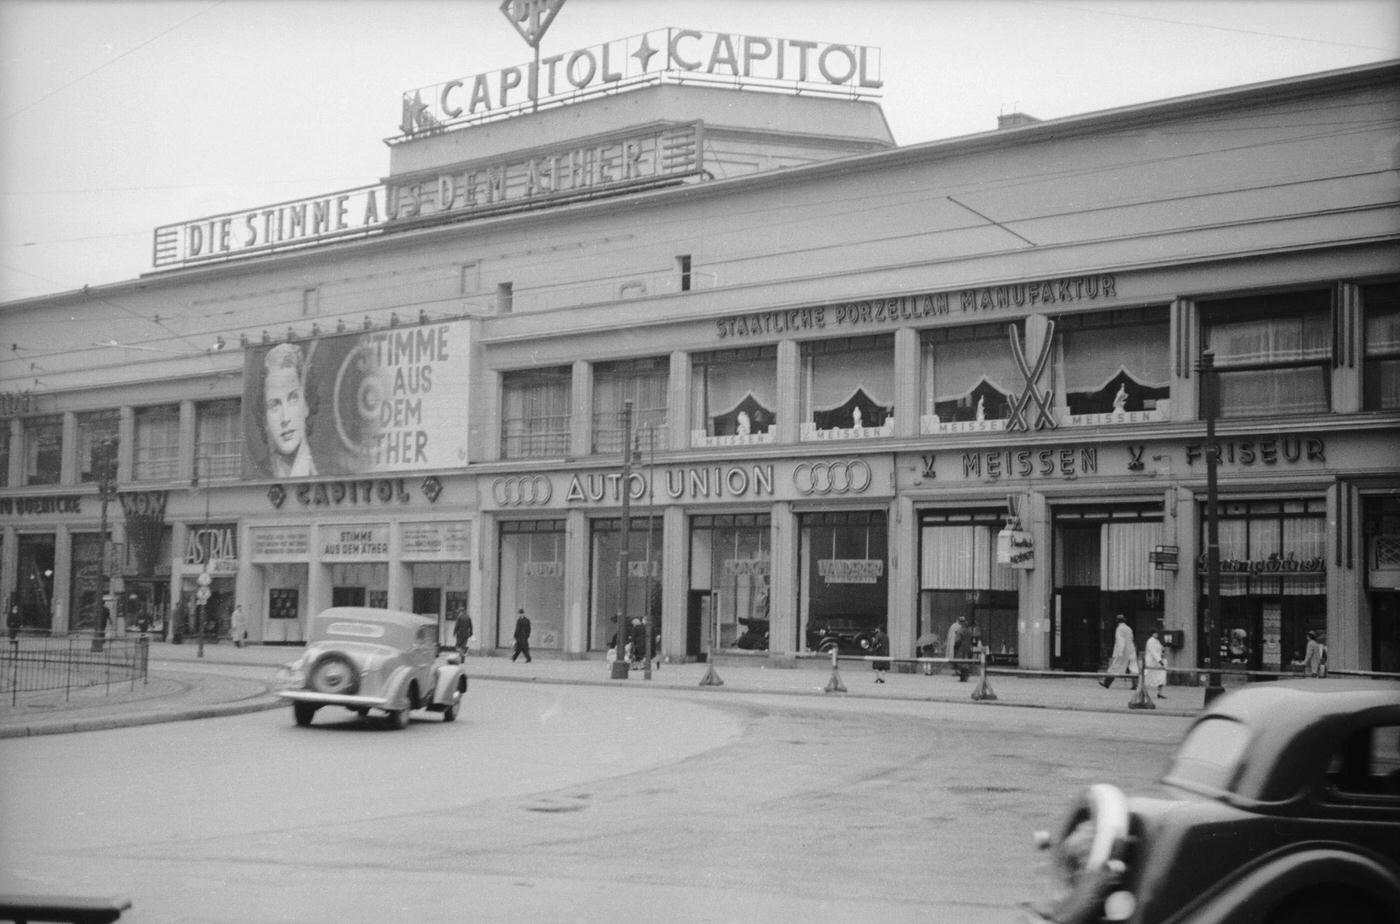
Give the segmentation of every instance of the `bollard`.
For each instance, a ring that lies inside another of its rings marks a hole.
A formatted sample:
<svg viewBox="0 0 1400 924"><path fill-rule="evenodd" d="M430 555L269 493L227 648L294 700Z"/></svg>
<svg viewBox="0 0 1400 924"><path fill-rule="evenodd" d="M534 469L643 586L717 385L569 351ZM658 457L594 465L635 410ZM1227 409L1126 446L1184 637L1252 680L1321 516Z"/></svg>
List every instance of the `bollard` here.
<svg viewBox="0 0 1400 924"><path fill-rule="evenodd" d="M971 694L971 698L976 701L996 701L997 697L989 684L986 660L986 650L984 646L979 651L979 661L980 673L979 682Z"/></svg>
<svg viewBox="0 0 1400 924"><path fill-rule="evenodd" d="M831 651L832 671L831 677L823 690L827 693L838 692L845 693L847 689L840 677L838 666L838 648L833 647Z"/></svg>
<svg viewBox="0 0 1400 924"><path fill-rule="evenodd" d="M713 655L711 654L707 659L707 669L699 684L701 686L722 686L723 682L716 671L714 665Z"/></svg>

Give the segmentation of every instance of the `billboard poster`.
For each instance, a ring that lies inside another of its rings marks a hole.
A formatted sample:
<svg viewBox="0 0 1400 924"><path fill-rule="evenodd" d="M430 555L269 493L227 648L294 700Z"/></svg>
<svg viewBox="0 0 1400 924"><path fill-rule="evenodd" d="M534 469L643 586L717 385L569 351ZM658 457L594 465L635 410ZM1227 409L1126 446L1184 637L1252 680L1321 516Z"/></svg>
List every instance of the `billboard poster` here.
<svg viewBox="0 0 1400 924"><path fill-rule="evenodd" d="M243 409L245 433L243 467L245 477L279 479L419 471L463 466L467 457L468 356L469 322L449 322L364 331L255 346L245 355Z"/></svg>

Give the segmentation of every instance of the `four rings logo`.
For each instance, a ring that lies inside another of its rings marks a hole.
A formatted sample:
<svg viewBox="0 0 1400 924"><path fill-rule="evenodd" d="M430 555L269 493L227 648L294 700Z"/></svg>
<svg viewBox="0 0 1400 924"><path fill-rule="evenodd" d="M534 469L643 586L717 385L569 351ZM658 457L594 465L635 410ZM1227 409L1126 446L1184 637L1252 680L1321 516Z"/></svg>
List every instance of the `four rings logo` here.
<svg viewBox="0 0 1400 924"><path fill-rule="evenodd" d="M800 493L806 495L820 495L862 493L869 488L873 480L873 474L868 464L861 459L828 462L800 463L793 471L794 488Z"/></svg>
<svg viewBox="0 0 1400 924"><path fill-rule="evenodd" d="M499 506L538 506L548 504L552 498L552 486L548 477L539 474L495 478L491 486L493 500Z"/></svg>

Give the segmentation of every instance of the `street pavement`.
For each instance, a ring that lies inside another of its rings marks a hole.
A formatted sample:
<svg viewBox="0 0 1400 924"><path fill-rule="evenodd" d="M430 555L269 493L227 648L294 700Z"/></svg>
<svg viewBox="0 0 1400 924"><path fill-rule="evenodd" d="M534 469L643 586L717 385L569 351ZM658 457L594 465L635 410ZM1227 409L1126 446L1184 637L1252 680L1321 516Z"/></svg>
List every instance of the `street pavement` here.
<svg viewBox="0 0 1400 924"><path fill-rule="evenodd" d="M1106 690L1091 676L990 672L984 688L975 675L964 684L942 664L932 673L872 670L869 662L843 659L834 672L829 658L804 658L779 666L762 655L721 655L714 661L713 674L705 663L664 663L654 668L647 680L642 669L630 669L627 679L612 679L611 665L600 656L578 659L537 652L532 662L512 662L506 654L472 654L466 659L469 677L476 681L597 685L629 689L682 690L702 695L752 693L941 702L965 702L985 709L1000 706L1134 713L1149 721L1156 715L1190 716L1202 709L1204 688L1170 684L1151 709L1131 706L1138 698L1123 679ZM9 695L0 704L0 738L75 732L236 714L284 706L274 695L277 668L298 656L301 648L282 646L236 647L229 643L206 644L201 658L196 644L151 643L149 679L63 691ZM720 684L702 684L709 677Z"/></svg>

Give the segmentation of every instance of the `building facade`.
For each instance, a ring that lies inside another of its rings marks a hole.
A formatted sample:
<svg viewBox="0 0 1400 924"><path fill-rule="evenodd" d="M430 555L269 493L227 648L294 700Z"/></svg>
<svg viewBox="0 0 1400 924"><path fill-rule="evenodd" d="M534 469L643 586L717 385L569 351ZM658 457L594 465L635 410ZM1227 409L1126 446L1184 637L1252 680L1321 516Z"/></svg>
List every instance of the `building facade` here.
<svg viewBox="0 0 1400 924"><path fill-rule="evenodd" d="M3 305L7 340L0 580L15 626L59 635L95 627L102 587L111 586L114 619L188 633L206 572L205 621L226 632L236 605L254 643L298 643L310 616L327 605L384 605L439 615L444 641L465 612L486 651L509 646L517 610L534 621L533 648L567 657L601 656L621 621L650 620L664 657L746 652L780 662L834 645L853 652L879 626L897 658L938 652L951 621L967 616L995 661L1030 668L1097 670L1111 648L1114 617L1170 632L1177 662L1282 670L1301 656L1307 631L1325 632L1333 668L1400 673L1400 206L1396 201L1400 66L1391 62L897 148L872 100L653 83L568 104L448 126L407 120L381 184L157 229L155 271L130 282ZM1216 428L1220 624L1207 619L1208 417Z"/></svg>

